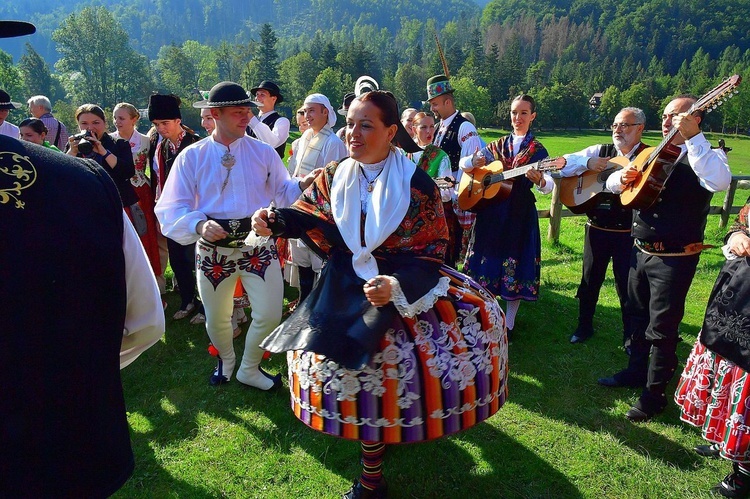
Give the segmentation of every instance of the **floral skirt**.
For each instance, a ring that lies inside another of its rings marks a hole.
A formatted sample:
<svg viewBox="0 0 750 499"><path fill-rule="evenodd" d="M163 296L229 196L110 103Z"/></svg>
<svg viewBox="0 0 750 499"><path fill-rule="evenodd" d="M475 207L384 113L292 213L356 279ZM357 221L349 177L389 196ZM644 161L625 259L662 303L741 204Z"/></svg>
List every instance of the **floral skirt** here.
<svg viewBox="0 0 750 499"><path fill-rule="evenodd" d="M750 463L750 385L747 372L734 364L709 350L698 340L695 344L680 379L675 395L675 401L681 409L681 419L690 424L702 428L703 437L708 441L719 445L722 457L737 462Z"/></svg>
<svg viewBox="0 0 750 499"><path fill-rule="evenodd" d="M388 443L416 442L434 439L466 429L490 417L504 404L507 394L507 341L503 313L494 297L465 275L444 266L442 274L452 278L448 296L439 299L433 308L412 318L397 318L380 341L380 348L367 367L361 370L348 370L323 356L304 351L289 351L288 356L291 401L294 413L301 421L315 430L349 439Z"/></svg>

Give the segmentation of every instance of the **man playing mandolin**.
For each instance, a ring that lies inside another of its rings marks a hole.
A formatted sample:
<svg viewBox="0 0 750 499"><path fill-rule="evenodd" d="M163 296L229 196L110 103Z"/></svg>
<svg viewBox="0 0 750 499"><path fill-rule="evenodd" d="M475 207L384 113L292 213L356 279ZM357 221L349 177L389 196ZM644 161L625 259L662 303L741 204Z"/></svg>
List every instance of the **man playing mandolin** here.
<svg viewBox="0 0 750 499"><path fill-rule="evenodd" d="M664 168L668 181L650 206L634 210L632 234L635 239L628 282L628 293L625 312L631 340L631 353L627 368L609 377L599 379L600 384L610 387L644 387L640 398L625 417L634 422L643 422L662 412L668 402L664 392L677 367L676 347L678 340L678 328L684 313L686 296L699 260L707 217L713 193L727 189L732 178L725 154L721 149L712 149L699 127L705 106L696 105L707 99L681 95L669 102L662 115L663 142L655 150L674 154L675 159ZM639 164L642 157L649 155L647 149L625 168L612 174L607 181L607 187L613 192L621 192L640 180L642 175L652 175Z"/></svg>
<svg viewBox="0 0 750 499"><path fill-rule="evenodd" d="M588 218L585 230L582 277L576 296L579 301L578 325L570 339L570 343L582 343L594 334L593 319L599 295L611 259L616 287L622 311L623 331L627 332L625 305L631 248L633 244L630 232L632 221L632 209L624 207L620 202L619 196L608 191L603 183L614 170L608 160L615 156L624 156L630 161L647 146L641 140L647 118L641 108L625 107L617 114L612 124L612 143L594 145L576 153L565 155L567 163L560 173L564 179L561 183L561 199L574 213L586 213ZM569 201L563 193L569 194Z"/></svg>

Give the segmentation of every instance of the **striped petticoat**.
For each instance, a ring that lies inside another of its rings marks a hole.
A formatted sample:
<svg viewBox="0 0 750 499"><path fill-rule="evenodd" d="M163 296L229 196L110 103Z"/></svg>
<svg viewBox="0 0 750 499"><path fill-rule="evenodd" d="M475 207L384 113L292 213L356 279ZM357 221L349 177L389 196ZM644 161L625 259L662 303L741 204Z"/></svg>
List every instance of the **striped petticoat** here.
<svg viewBox="0 0 750 499"><path fill-rule="evenodd" d="M466 429L492 416L504 404L507 394L507 341L503 313L494 297L465 275L444 266L442 273L451 278L449 296L439 299L433 308L411 319L397 318L380 341L380 349L364 370L348 370L320 355L304 351L289 351L288 356L291 402L295 414L301 421L315 430L349 439L389 443L418 442L437 438Z"/></svg>
<svg viewBox="0 0 750 499"><path fill-rule="evenodd" d="M686 363L675 394L675 401L681 409L681 419L690 424L702 428L703 437L708 441L719 445L722 457L737 462L750 463L748 448L750 443L750 385L746 371L709 350L697 340Z"/></svg>

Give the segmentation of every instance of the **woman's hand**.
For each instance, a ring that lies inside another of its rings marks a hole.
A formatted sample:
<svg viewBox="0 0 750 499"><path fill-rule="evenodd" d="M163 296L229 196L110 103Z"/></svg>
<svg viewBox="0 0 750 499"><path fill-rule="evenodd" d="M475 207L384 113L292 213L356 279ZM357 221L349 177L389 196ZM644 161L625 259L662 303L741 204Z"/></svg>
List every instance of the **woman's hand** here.
<svg viewBox="0 0 750 499"><path fill-rule="evenodd" d="M99 155L104 156L108 150L104 147L99 139L93 131L92 131L90 136L86 137L87 141L92 144L92 150Z"/></svg>
<svg viewBox="0 0 750 499"><path fill-rule="evenodd" d="M387 276L380 275L367 281L363 288L367 300L374 306L378 307L387 305L390 301L392 288L389 276Z"/></svg>
<svg viewBox="0 0 750 499"><path fill-rule="evenodd" d="M482 155L478 146L475 151L472 155L471 166L474 167L482 167L486 165L486 160L483 154Z"/></svg>
<svg viewBox="0 0 750 499"><path fill-rule="evenodd" d="M538 170L532 168L525 173L526 177L536 185L542 189L546 185L546 181L544 178L543 173Z"/></svg>
<svg viewBox="0 0 750 499"><path fill-rule="evenodd" d="M261 208L254 213L252 217L252 228L257 236L266 237L272 235L272 231L269 227L269 224L275 222L275 213L267 208Z"/></svg>
<svg viewBox="0 0 750 499"><path fill-rule="evenodd" d="M75 157L76 156L78 155L78 145L79 139L76 139L74 135L71 135L68 140L69 144L69 147L67 151L67 154Z"/></svg>
<svg viewBox="0 0 750 499"><path fill-rule="evenodd" d="M740 231L735 233L731 235L727 243L730 249L733 253L739 257L743 257L750 256L750 237L744 233Z"/></svg>

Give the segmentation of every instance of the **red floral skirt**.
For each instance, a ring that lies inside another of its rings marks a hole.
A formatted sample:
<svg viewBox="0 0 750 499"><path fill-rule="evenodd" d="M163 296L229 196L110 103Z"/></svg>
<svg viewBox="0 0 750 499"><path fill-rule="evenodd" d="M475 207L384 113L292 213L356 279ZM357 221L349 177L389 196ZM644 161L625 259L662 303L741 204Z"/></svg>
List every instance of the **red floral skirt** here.
<svg viewBox="0 0 750 499"><path fill-rule="evenodd" d="M750 383L748 383L748 373L731 362L712 352L697 340L687 361L675 394L675 401L681 409L681 419L690 424L702 428L702 433L705 439L720 446L721 456L734 462L750 463Z"/></svg>

